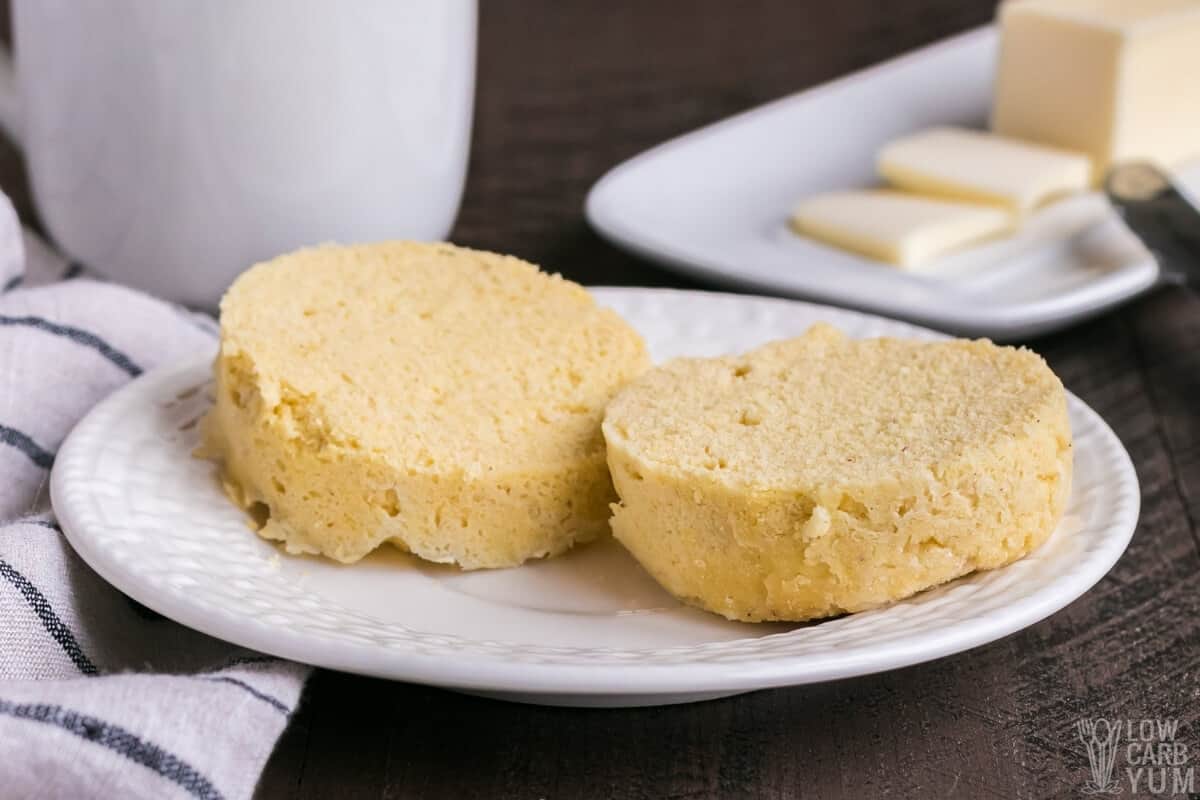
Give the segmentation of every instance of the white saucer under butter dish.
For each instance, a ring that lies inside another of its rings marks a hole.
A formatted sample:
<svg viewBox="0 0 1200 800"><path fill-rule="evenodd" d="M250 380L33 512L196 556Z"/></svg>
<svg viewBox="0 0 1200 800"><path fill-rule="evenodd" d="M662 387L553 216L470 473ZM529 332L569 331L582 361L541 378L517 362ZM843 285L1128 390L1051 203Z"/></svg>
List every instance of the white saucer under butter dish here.
<svg viewBox="0 0 1200 800"><path fill-rule="evenodd" d="M798 236L788 226L788 214L799 199L819 192L876 185L875 156L882 145L905 134L937 125L983 126L990 108L997 38L991 27L963 34L811 90L792 95L667 142L614 168L591 189L585 211L594 229L617 244L685 274L743 288L817 299L912 320L955 333L1013 340L1061 328L1120 303L1154 286L1159 277L1158 265L1099 193L1075 196L1037 212L1015 236L967 249L915 272L907 272ZM1185 189L1200 186L1194 171L1176 176Z"/></svg>
<svg viewBox="0 0 1200 800"><path fill-rule="evenodd" d="M565 556L512 569L469 572L418 561L387 546L351 567L312 557L290 556L252 532L243 513L223 495L210 463L196 459L197 419L210 407L211 353L198 353L192 361L144 375L97 405L61 446L51 476L51 499L65 534L78 554L103 578L145 606L197 630L264 652L325 667L534 703L582 706L632 706L687 702L764 688L832 680L915 664L987 643L1026 627L1067 605L1098 581L1124 552L1137 522L1140 492L1130 458L1098 415L1072 395L1068 404L1076 451L1075 477L1064 518L1049 541L1029 556L1003 569L974 574L893 605L811 625L740 624L682 605L660 588L612 539L580 547ZM791 300L670 290L595 289L599 302L616 310L643 334L656 362L679 355L709 356L744 351L770 340L798 335L816 321L827 321L854 337L889 336L937 338L938 334L893 320Z"/></svg>

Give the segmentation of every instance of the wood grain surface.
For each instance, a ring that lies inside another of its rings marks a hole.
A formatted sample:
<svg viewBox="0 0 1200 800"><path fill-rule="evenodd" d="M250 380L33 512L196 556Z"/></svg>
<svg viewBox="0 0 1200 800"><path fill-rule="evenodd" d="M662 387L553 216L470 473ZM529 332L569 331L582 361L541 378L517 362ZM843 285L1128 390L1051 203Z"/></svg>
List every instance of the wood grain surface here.
<svg viewBox="0 0 1200 800"><path fill-rule="evenodd" d="M794 798L930 797L997 798L1077 797L1089 776L1087 757L1073 726L1080 717L1175 718L1200 774L1200 535L1200 299L1185 289L1167 289L1073 330L1027 343L1045 355L1066 384L1109 421L1133 456L1142 485L1143 515L1131 547L1109 576L1080 600L1036 626L988 646L921 666L823 685L767 691L689 706L631 710L572 710L513 705L422 687L318 671L258 787L261 798ZM671 136L989 20L991 0L802 1L484 0L481 14L477 109L470 174L454 241L520 255L587 284L697 286L607 245L586 227L581 208L588 186L614 164ZM18 153L0 143L0 184L33 220ZM796 160L805 159L804 141L797 141Z"/></svg>

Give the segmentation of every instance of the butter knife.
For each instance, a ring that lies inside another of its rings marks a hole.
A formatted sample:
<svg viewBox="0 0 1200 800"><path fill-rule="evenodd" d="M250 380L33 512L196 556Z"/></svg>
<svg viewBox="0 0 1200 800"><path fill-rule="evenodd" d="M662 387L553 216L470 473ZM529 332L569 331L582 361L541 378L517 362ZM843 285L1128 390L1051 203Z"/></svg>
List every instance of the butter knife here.
<svg viewBox="0 0 1200 800"><path fill-rule="evenodd" d="M1126 224L1142 241L1158 262L1160 270L1160 282L1200 287L1200 211L1161 170L1148 163L1131 162L1115 165L1107 174L1104 183L1105 193Z"/></svg>

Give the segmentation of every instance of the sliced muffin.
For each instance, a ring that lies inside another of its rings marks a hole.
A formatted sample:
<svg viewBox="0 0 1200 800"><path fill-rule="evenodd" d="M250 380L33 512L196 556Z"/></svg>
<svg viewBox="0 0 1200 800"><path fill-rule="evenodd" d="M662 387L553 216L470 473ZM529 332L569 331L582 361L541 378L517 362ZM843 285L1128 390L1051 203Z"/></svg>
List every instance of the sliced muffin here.
<svg viewBox="0 0 1200 800"><path fill-rule="evenodd" d="M615 536L666 589L686 602L736 620L805 620L872 608L977 570L998 567L1028 554L1051 534L1063 511L1070 485L1072 452L1065 393L1059 380L1036 353L981 341L850 340L828 325L818 325L799 338L769 344L740 357L674 360L636 379L610 403L603 425L610 467L620 499L611 522Z"/></svg>
<svg viewBox="0 0 1200 800"><path fill-rule="evenodd" d="M554 555L605 532L612 493L600 427L604 407L622 386L649 365L640 336L613 312L598 307L584 288L515 258L440 244L392 242L306 249L255 266L238 279L221 302L221 349L216 364L216 403L205 423L204 455L219 461L228 494L256 518L261 536L285 542L288 551L319 554L352 563L387 541L428 560L471 568L516 566L527 559Z"/></svg>

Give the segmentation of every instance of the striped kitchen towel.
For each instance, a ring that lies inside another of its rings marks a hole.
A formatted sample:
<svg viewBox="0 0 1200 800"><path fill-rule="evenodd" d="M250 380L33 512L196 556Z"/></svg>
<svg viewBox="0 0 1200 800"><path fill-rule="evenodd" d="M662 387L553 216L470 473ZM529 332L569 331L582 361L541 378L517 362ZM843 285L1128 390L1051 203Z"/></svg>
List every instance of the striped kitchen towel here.
<svg viewBox="0 0 1200 800"><path fill-rule="evenodd" d="M298 703L308 668L235 648L166 620L105 584L71 550L52 515L45 487L56 449L76 421L97 401L150 367L174 361L210 344L216 330L212 320L130 290L88 278L21 227L8 199L0 194L0 470L0 798L245 798L251 795L268 756Z"/></svg>

